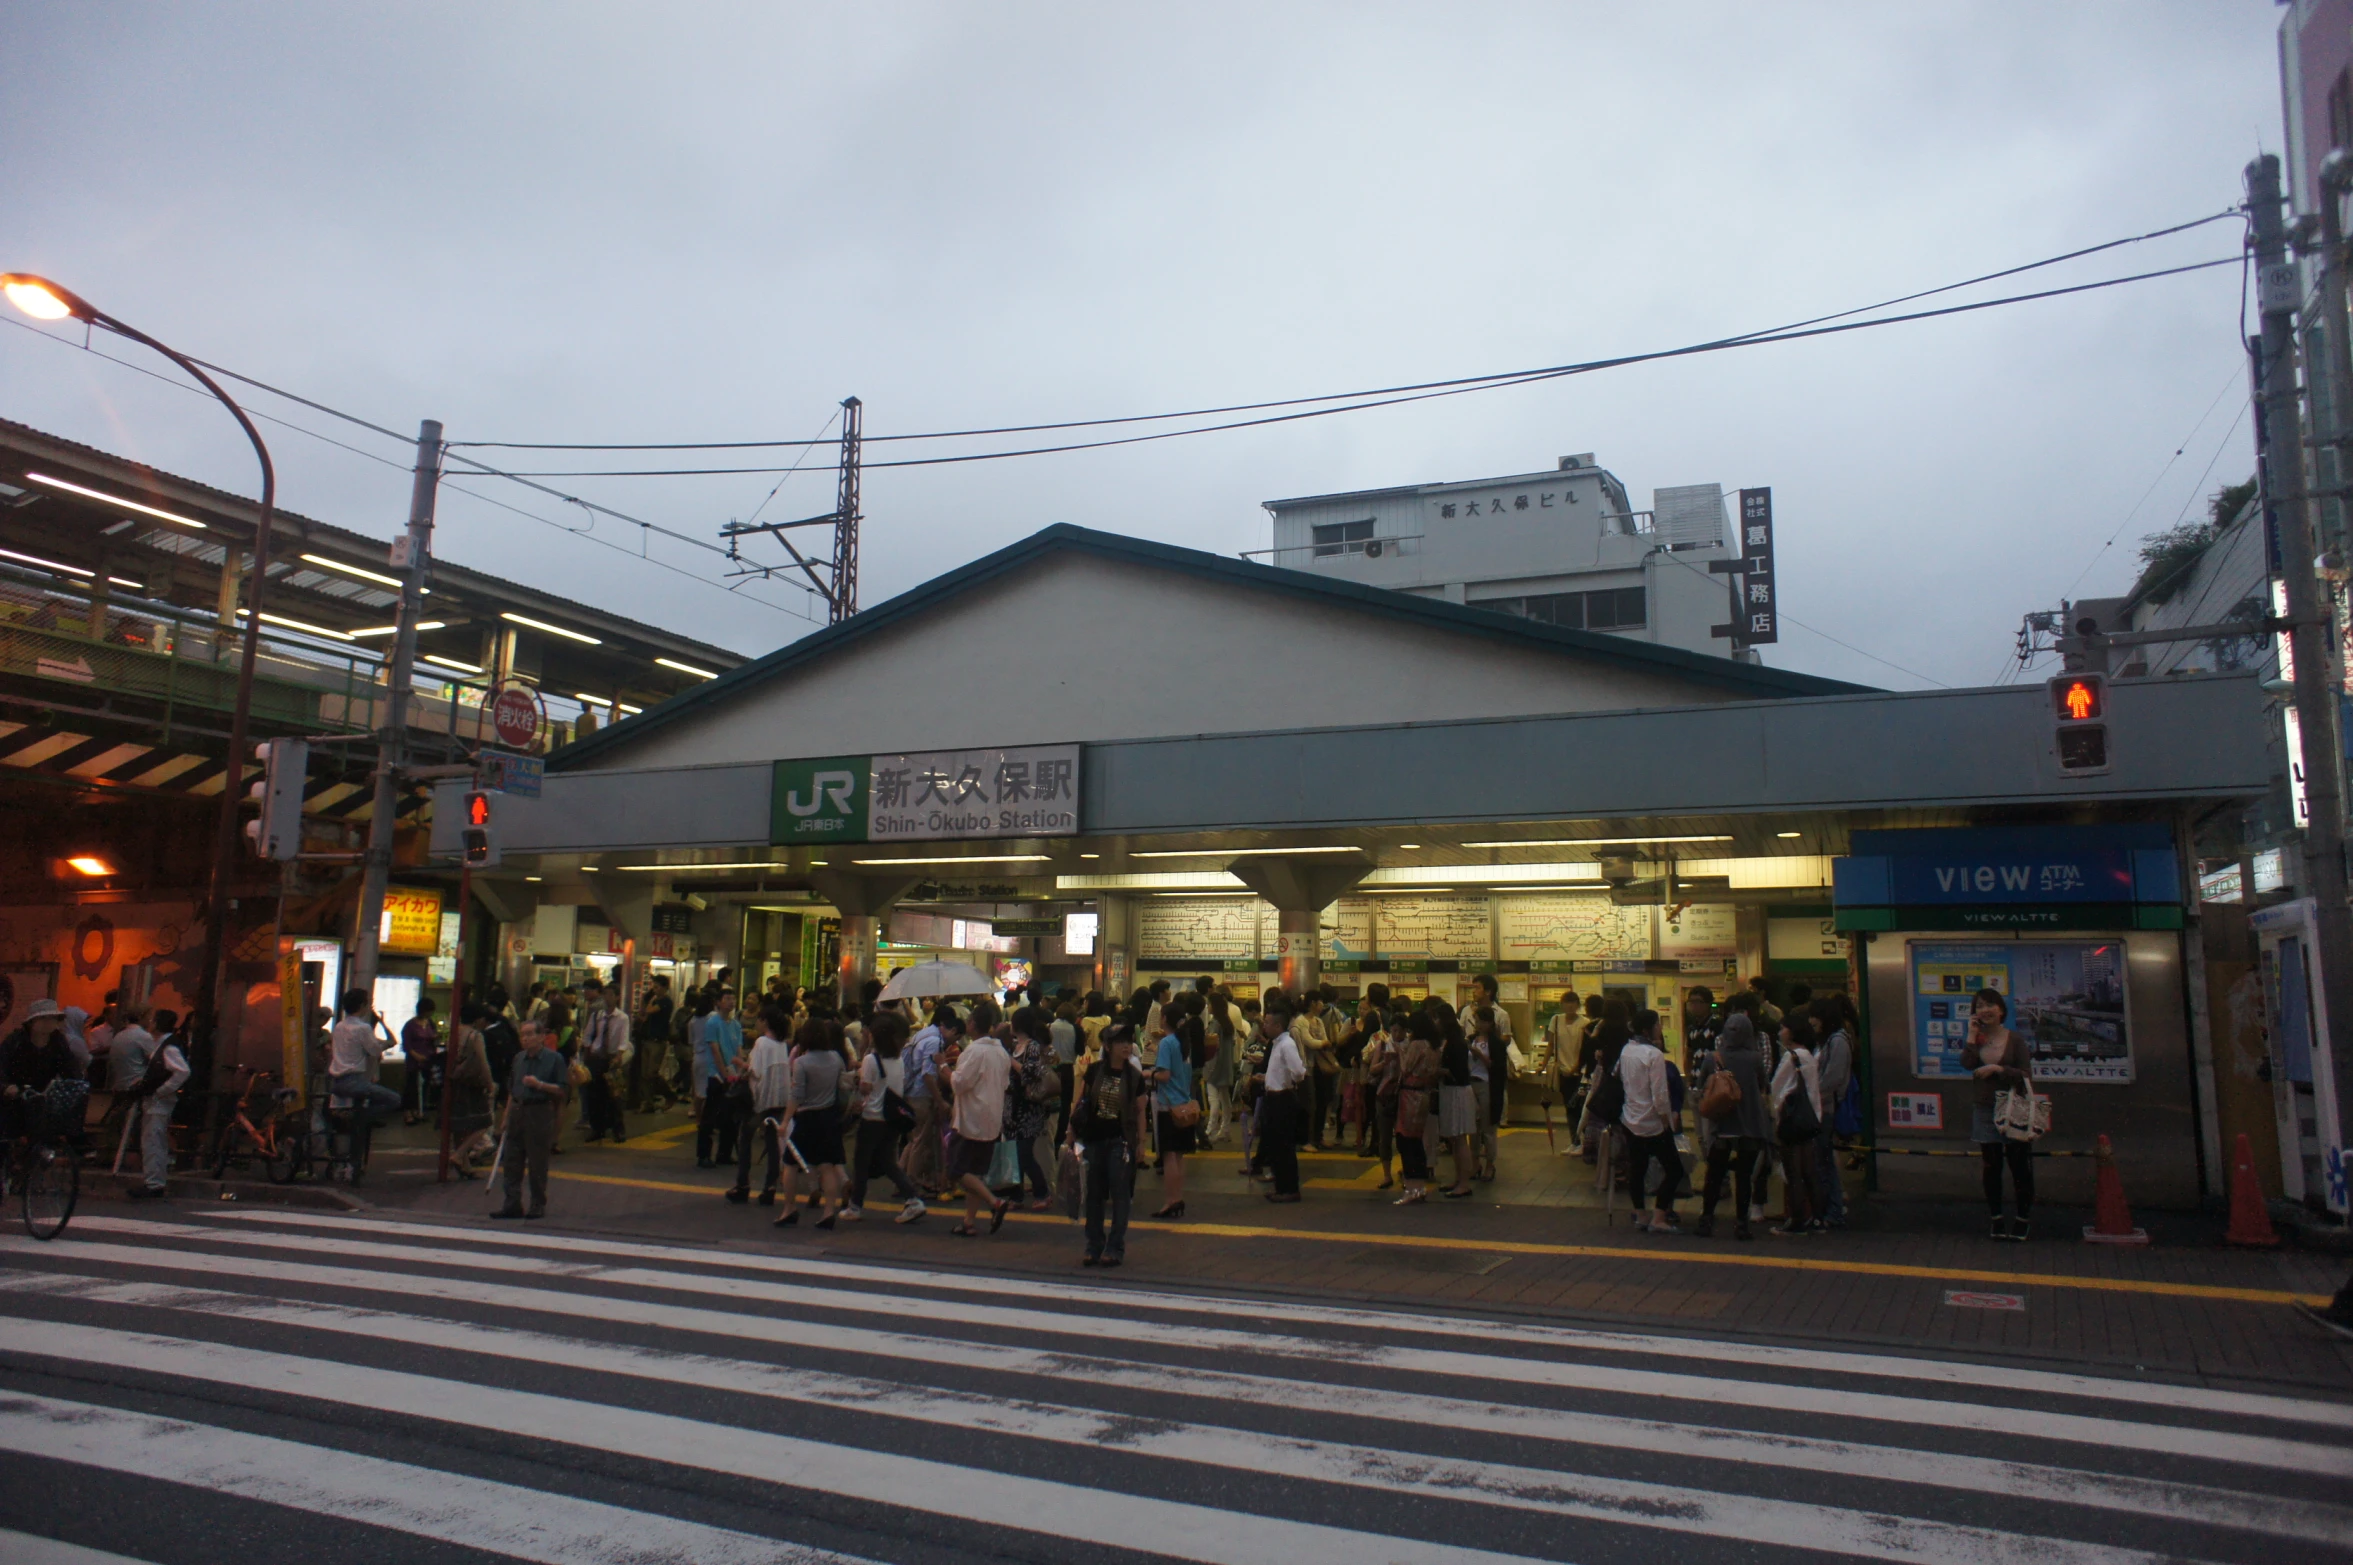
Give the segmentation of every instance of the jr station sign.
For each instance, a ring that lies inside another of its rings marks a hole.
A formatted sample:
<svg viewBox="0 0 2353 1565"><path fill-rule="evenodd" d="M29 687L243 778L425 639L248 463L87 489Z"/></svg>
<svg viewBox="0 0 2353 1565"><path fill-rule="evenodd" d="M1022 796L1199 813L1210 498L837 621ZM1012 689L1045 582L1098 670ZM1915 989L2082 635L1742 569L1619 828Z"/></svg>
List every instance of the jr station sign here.
<svg viewBox="0 0 2353 1565"><path fill-rule="evenodd" d="M1070 745L787 760L773 762L770 843L798 846L1076 835L1079 830L1079 745Z"/></svg>

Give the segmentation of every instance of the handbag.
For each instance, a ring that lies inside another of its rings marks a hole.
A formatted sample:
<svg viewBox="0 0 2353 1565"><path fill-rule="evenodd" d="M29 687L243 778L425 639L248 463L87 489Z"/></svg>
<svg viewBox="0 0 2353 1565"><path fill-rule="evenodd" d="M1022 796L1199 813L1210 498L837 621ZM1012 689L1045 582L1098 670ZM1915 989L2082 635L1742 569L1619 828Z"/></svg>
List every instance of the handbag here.
<svg viewBox="0 0 2353 1565"><path fill-rule="evenodd" d="M1778 1140L1785 1145L1793 1145L1812 1140L1821 1131L1821 1123L1809 1093L1805 1090L1801 1076L1799 1084L1784 1100L1778 1127Z"/></svg>
<svg viewBox="0 0 2353 1565"><path fill-rule="evenodd" d="M892 1091L885 1087L880 1123L892 1134L907 1134L915 1128L916 1116L911 1107L899 1093Z"/></svg>
<svg viewBox="0 0 2353 1565"><path fill-rule="evenodd" d="M1729 1118L1736 1112L1744 1097L1741 1087L1730 1071L1719 1065L1709 1076L1700 1096L1697 1111L1702 1120L1719 1121Z"/></svg>
<svg viewBox="0 0 2353 1565"><path fill-rule="evenodd" d="M1172 1124L1180 1128L1189 1129L1198 1124L1202 1116L1202 1110L1198 1103L1189 1099L1165 1110L1167 1117Z"/></svg>
<svg viewBox="0 0 2353 1565"><path fill-rule="evenodd" d="M1340 1122L1345 1125L1362 1123L1364 1116L1363 1097L1365 1092L1361 1083L1351 1082L1343 1085L1341 1091Z"/></svg>
<svg viewBox="0 0 2353 1565"><path fill-rule="evenodd" d="M2032 1142L2048 1132L2051 1122L2051 1100L2045 1095L2034 1093L2028 1083L2021 1080L1997 1098L1994 1114L1996 1127L2009 1141Z"/></svg>
<svg viewBox="0 0 2353 1565"><path fill-rule="evenodd" d="M1014 1142L1009 1138L1001 1138L996 1141L984 1183L993 1191L1017 1185L1022 1181L1018 1156Z"/></svg>
<svg viewBox="0 0 2353 1565"><path fill-rule="evenodd" d="M567 1078L574 1087L584 1085L590 1080L591 1074L589 1067L576 1056L568 1067Z"/></svg>
<svg viewBox="0 0 2353 1565"><path fill-rule="evenodd" d="M1075 1147L1065 1144L1057 1167L1055 1196L1060 1210L1066 1218L1074 1220L1082 1215L1084 1171L1081 1160Z"/></svg>
<svg viewBox="0 0 2353 1565"><path fill-rule="evenodd" d="M1410 1139L1423 1137L1426 1132L1432 1093L1425 1086L1406 1086L1399 1093L1395 1135Z"/></svg>

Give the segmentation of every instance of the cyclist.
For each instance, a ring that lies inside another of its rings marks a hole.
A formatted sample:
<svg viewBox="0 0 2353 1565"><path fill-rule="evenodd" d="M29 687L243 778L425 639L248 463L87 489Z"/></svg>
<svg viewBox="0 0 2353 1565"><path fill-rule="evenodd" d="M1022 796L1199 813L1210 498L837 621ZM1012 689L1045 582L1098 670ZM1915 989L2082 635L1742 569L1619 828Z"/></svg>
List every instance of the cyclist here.
<svg viewBox="0 0 2353 1565"><path fill-rule="evenodd" d="M54 999L42 998L30 1002L26 1020L0 1044L0 1139L10 1142L41 1128L38 1106L53 1080L77 1075L73 1054L64 1036L64 1012Z"/></svg>

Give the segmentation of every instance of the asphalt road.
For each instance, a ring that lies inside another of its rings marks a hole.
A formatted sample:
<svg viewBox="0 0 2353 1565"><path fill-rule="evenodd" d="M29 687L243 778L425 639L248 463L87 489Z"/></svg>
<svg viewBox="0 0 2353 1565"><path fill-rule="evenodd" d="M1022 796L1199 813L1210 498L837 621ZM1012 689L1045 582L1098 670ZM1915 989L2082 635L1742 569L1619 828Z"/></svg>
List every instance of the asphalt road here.
<svg viewBox="0 0 2353 1565"><path fill-rule="evenodd" d="M1309 1565L1461 1565L1492 1560L1746 1562L1849 1556L1944 1565L2353 1560L2353 1404L1943 1358L1844 1353L1717 1336L1647 1335L1489 1319L1439 1303L1418 1314L1121 1287L1117 1276L1056 1281L858 1263L825 1254L806 1232L740 1248L680 1246L488 1223L459 1225L257 1210L133 1218L84 1213L56 1244L0 1238L0 1561L287 1565L511 1559L605 1565L1164 1559Z"/></svg>

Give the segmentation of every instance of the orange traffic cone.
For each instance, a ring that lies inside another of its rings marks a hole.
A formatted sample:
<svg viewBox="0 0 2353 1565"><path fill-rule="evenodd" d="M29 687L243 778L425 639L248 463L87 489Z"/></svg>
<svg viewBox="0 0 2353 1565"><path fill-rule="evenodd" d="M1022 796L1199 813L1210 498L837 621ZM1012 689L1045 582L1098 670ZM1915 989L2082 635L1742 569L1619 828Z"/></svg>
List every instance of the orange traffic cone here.
<svg viewBox="0 0 2353 1565"><path fill-rule="evenodd" d="M2114 1245L2146 1245L2150 1241L2145 1230L2134 1226L2108 1136L2098 1136L2096 1149L2095 1224L2084 1229L2083 1236L2087 1242Z"/></svg>
<svg viewBox="0 0 2353 1565"><path fill-rule="evenodd" d="M2271 1224L2255 1169L2249 1137L2241 1132L2235 1139L2230 1188L2230 1214L2225 1243L2236 1246L2275 1247L2280 1241Z"/></svg>

